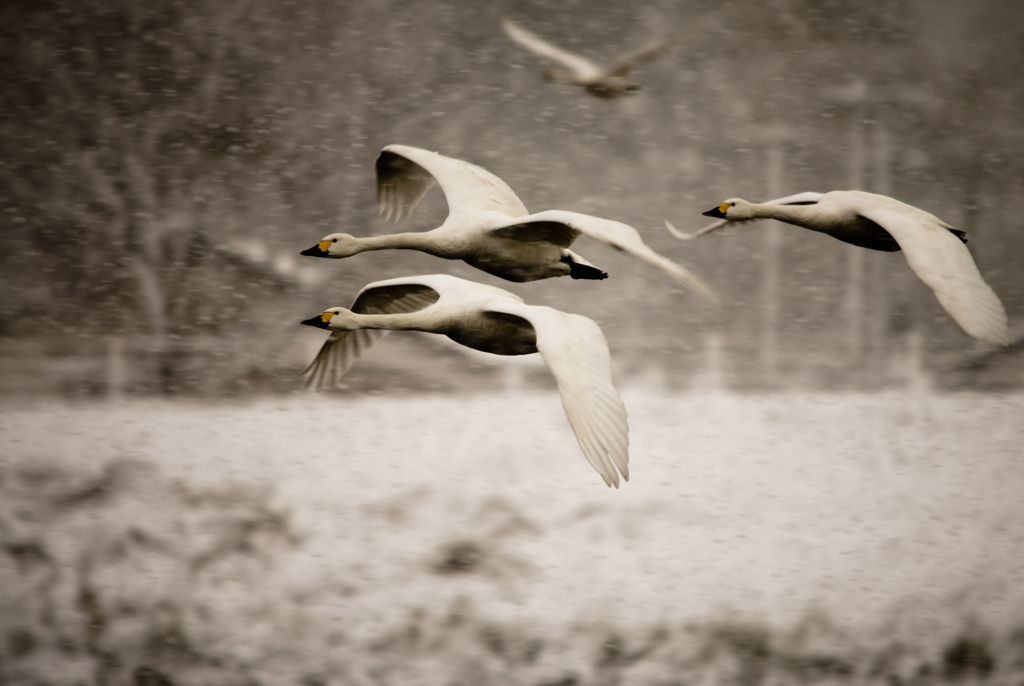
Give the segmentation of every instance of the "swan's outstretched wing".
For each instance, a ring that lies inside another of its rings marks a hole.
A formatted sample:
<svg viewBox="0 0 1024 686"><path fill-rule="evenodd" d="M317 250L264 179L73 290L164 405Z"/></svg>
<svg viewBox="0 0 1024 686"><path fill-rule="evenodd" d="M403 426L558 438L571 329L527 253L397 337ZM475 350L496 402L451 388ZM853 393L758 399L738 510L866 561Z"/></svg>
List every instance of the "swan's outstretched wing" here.
<svg viewBox="0 0 1024 686"><path fill-rule="evenodd" d="M672 235L681 240L691 240L721 228L732 222L724 219L719 220L700 229L691 233L686 233L679 230L665 218L664 223L666 228Z"/></svg>
<svg viewBox="0 0 1024 686"><path fill-rule="evenodd" d="M533 221L531 216L526 216L526 223L516 223L491 229L489 233L495 236L525 242L547 242L563 248L568 248L579 236L581 232L572 226L561 221Z"/></svg>
<svg viewBox="0 0 1024 686"><path fill-rule="evenodd" d="M551 44L530 31L520 27L506 18L502 24L507 35L514 41L526 49L538 55L558 62L573 72L574 76L583 80L599 78L604 71L594 63L583 56L567 51Z"/></svg>
<svg viewBox="0 0 1024 686"><path fill-rule="evenodd" d="M306 377L304 387L320 390L338 385L342 377L351 367L364 351L386 335L389 331L364 329L356 331L333 331L320 349L312 362L303 370L302 375Z"/></svg>
<svg viewBox="0 0 1024 686"><path fill-rule="evenodd" d="M899 243L910 267L919 278L934 291L940 303L959 325L971 336L998 345L1009 345L1012 341L1004 308L998 297L983 279L965 244L945 227L935 222L924 212L917 213L896 208L862 207L857 210L860 215L882 226Z"/></svg>
<svg viewBox="0 0 1024 686"><path fill-rule="evenodd" d="M804 192L769 201L762 204L777 205L805 205L816 204L820 201L824 194L815 192Z"/></svg>
<svg viewBox="0 0 1024 686"><path fill-rule="evenodd" d="M627 414L623 403L613 384L610 354L606 341L598 325L587 317L565 313L547 307L509 305L495 309L527 319L536 331L537 348L557 383L563 407L585 457L609 486L619 487L619 472L628 482L628 435Z"/></svg>
<svg viewBox="0 0 1024 686"><path fill-rule="evenodd" d="M608 75L626 77L631 69L651 60L665 52L675 43L676 39L667 38L621 56L608 66Z"/></svg>
<svg viewBox="0 0 1024 686"><path fill-rule="evenodd" d="M509 298L520 303L524 302L519 296L504 289L446 274L432 274L409 277L402 277L374 283L367 287L374 286L397 284L420 284L431 288L443 297L447 294L457 295L472 291L484 295Z"/></svg>
<svg viewBox="0 0 1024 686"><path fill-rule="evenodd" d="M716 308L720 305L718 296L704 281L680 265L657 253L645 244L635 228L620 222L562 210L548 210L523 217L521 221L491 230L499 235L520 240L538 240L537 236L547 233L549 241L565 248L573 242L568 238L583 235L638 258L663 270L680 283L704 298L709 303Z"/></svg>
<svg viewBox="0 0 1024 686"><path fill-rule="evenodd" d="M313 386L318 390L336 385L364 351L373 345L387 334L388 330L363 329L354 331L333 331L312 362L301 374L307 377L305 388ZM415 312L430 306L441 297L438 291L424 283L414 283L413 279L403 278L369 284L361 290L350 310L360 314L389 314Z"/></svg>
<svg viewBox="0 0 1024 686"><path fill-rule="evenodd" d="M729 224L744 223L720 219L692 233L685 233L679 230L665 219L666 228L677 238L681 240L690 240L719 229ZM762 204L775 205L803 205L816 204L824 194L813 192L806 192L768 201ZM748 221L757 221L753 219Z"/></svg>
<svg viewBox="0 0 1024 686"><path fill-rule="evenodd" d="M462 207L488 210L515 217L528 214L526 207L505 182L485 169L467 162L422 149L403 145L389 145L383 149L376 162L377 192L378 210L389 219L393 216L397 219L410 215L414 208L432 186L435 178L445 194L451 214Z"/></svg>

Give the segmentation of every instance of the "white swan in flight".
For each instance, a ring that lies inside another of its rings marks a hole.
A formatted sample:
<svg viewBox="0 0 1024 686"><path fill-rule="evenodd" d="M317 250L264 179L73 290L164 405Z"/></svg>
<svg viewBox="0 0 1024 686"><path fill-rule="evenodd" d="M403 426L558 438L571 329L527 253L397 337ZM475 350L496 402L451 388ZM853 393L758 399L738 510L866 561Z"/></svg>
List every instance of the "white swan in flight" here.
<svg viewBox="0 0 1024 686"><path fill-rule="evenodd" d="M448 202L449 214L442 226L431 231L360 237L335 232L300 254L328 258L345 258L364 251L386 249L414 249L447 259L458 259L508 281L522 282L569 275L575 279L605 279L608 275L568 249L581 234L654 265L716 307L719 299L710 287L691 272L648 247L634 228L621 222L556 209L531 214L507 184L496 176L476 165L411 146L391 145L384 148L376 162L378 210L388 218L408 216L437 179Z"/></svg>
<svg viewBox="0 0 1024 686"><path fill-rule="evenodd" d="M738 198L729 199L703 214L720 220L692 234L684 234L665 223L678 238L689 239L714 231L729 223L769 218L827 234L842 241L864 248L890 252L902 250L912 271L931 289L950 316L971 336L998 345L1009 345L1012 341L1004 308L998 297L983 279L966 246L966 234L925 211L886 196L858 191L833 191L826 194L807 192L759 204L751 203Z"/></svg>
<svg viewBox="0 0 1024 686"><path fill-rule="evenodd" d="M545 71L545 78L550 81L563 82L583 87L589 92L600 97L613 98L628 92L638 90L639 86L630 83L627 78L631 69L658 56L672 44L672 40L666 39L626 54L607 65L598 65L582 56L557 47L505 18L502 24L507 35L519 45L540 56L553 60L567 69L551 68Z"/></svg>
<svg viewBox="0 0 1024 686"><path fill-rule="evenodd" d="M321 388L336 384L363 351L392 330L411 330L442 334L469 348L499 355L520 355L539 352L557 382L564 410L586 458L609 486L619 487L619 474L628 481L628 433L626 409L612 382L611 361L607 343L598 325L586 316L565 313L548 307L526 305L519 297L504 290L447 275L436 274L392 279L368 284L359 293L350 309L335 307L300 323L332 331L330 336L304 374L308 376L307 384Z"/></svg>

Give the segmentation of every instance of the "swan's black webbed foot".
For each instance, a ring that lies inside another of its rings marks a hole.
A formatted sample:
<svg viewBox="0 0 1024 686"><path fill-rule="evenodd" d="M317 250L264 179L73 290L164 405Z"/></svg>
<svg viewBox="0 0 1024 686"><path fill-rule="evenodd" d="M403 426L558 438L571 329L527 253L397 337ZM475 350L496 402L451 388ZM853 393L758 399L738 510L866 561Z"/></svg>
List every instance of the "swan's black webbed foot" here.
<svg viewBox="0 0 1024 686"><path fill-rule="evenodd" d="M575 263L569 256L561 257L561 261L570 265L570 274L571 279L602 280L608 278L608 274L605 272L592 266Z"/></svg>

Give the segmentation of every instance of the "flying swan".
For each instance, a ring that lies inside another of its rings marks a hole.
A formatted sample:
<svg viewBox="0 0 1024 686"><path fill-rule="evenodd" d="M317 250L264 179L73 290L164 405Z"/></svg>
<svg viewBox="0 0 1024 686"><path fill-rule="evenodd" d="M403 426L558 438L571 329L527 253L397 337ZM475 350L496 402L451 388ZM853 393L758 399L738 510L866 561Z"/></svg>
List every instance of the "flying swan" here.
<svg viewBox="0 0 1024 686"><path fill-rule="evenodd" d="M600 97L611 98L640 89L637 85L629 83L627 76L632 68L650 60L662 53L671 45L672 40L663 40L622 56L610 64L600 66L586 58L553 45L531 32L506 19L501 23L507 35L520 46L540 56L553 60L567 69L551 68L544 72L547 80L567 83L583 87L589 92Z"/></svg>
<svg viewBox="0 0 1024 686"><path fill-rule="evenodd" d="M412 330L445 335L460 344L476 350L501 355L521 355L539 352L557 382L564 410L585 456L607 485L619 487L619 474L628 481L628 433L626 409L612 382L611 361L607 343L598 325L587 317L565 313L548 307L526 305L521 298L504 290L447 275L438 274L378 281L363 287L350 309L335 307L300 323L332 331L330 336L303 374L308 376L307 384L320 388L337 384L361 353L392 330Z"/></svg>
<svg viewBox="0 0 1024 686"><path fill-rule="evenodd" d="M369 250L394 249L419 250L441 258L461 260L488 273L513 282L523 282L567 275L575 279L605 279L608 275L568 249L581 234L658 267L716 307L719 298L699 277L648 247L633 227L619 222L573 212L552 210L531 214L507 184L496 176L476 165L411 146L390 145L383 149L376 162L378 211L389 218L408 216L437 179L448 202L449 214L442 226L430 231L362 237L333 232L301 255L329 258L344 258Z"/></svg>
<svg viewBox="0 0 1024 686"><path fill-rule="evenodd" d="M720 220L691 234L684 234L667 222L668 230L681 239L696 238L731 223L765 218L774 219L826 234L859 247L889 252L902 250L912 271L931 289L950 316L971 336L998 345L1009 345L1012 341L1004 308L998 297L983 279L966 246L966 234L925 211L886 196L858 191L834 191L824 194L808 192L757 204L737 198L729 199L703 214Z"/></svg>

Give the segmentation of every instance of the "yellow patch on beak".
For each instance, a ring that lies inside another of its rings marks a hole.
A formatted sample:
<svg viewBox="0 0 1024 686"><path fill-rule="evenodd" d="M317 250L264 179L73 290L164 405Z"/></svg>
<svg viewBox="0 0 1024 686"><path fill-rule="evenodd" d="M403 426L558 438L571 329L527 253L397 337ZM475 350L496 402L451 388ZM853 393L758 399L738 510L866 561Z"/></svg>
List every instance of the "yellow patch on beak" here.
<svg viewBox="0 0 1024 686"><path fill-rule="evenodd" d="M335 314L334 312L325 312L320 316L324 324L328 323Z"/></svg>
<svg viewBox="0 0 1024 686"><path fill-rule="evenodd" d="M726 214L727 210L731 208L733 206L729 203L720 203L722 204L718 205L718 209L722 214Z"/></svg>
<svg viewBox="0 0 1024 686"><path fill-rule="evenodd" d="M323 240L318 243L318 246L321 252L327 253L332 242L333 241L327 240Z"/></svg>

